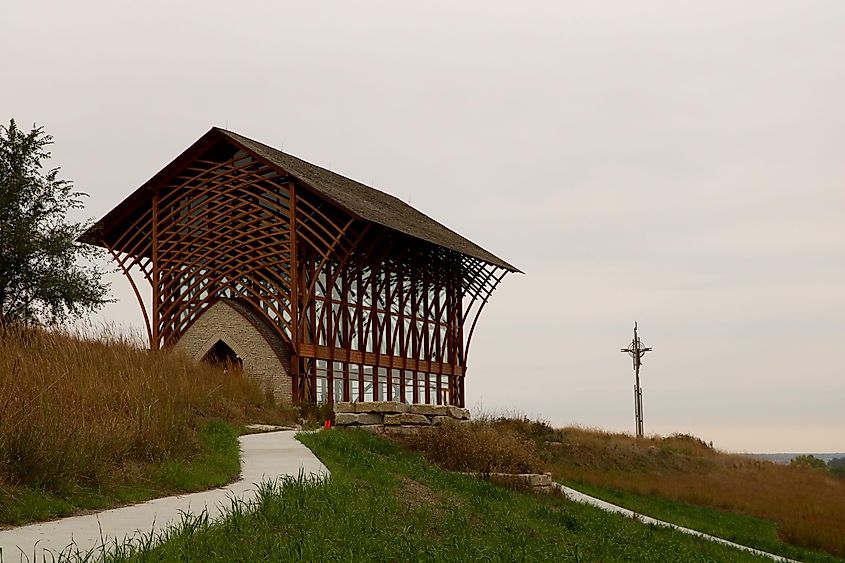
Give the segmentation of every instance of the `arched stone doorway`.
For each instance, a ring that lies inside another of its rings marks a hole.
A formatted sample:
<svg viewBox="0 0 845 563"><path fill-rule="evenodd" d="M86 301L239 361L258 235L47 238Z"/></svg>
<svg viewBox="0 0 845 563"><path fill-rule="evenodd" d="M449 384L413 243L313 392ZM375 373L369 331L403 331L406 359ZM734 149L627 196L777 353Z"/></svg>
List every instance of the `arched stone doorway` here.
<svg viewBox="0 0 845 563"><path fill-rule="evenodd" d="M290 401L292 394L292 380L290 376L290 349L275 332L247 303L231 299L220 299L201 314L181 337L175 345L197 360L240 367L249 376L261 384L264 389L271 392L279 401Z"/></svg>
<svg viewBox="0 0 845 563"><path fill-rule="evenodd" d="M223 340L218 340L203 357L202 361L224 369L228 369L243 370L243 359Z"/></svg>

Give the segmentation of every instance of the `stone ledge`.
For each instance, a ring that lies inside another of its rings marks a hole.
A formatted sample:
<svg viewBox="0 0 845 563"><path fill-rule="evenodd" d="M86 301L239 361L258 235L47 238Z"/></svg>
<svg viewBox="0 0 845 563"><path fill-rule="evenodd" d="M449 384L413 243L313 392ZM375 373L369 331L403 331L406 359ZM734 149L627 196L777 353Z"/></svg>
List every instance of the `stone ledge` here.
<svg viewBox="0 0 845 563"><path fill-rule="evenodd" d="M361 425L379 425L383 423L382 415L369 413L337 413L335 416L335 424L340 426Z"/></svg>
<svg viewBox="0 0 845 563"><path fill-rule="evenodd" d="M355 407L355 412L362 413L374 413L397 414L403 414L409 412L411 406L406 403L396 402L395 401L389 402L385 401L383 402L364 402L354 403Z"/></svg>
<svg viewBox="0 0 845 563"><path fill-rule="evenodd" d="M335 414L342 413L355 413L355 403L349 402L335 402L333 405L333 409Z"/></svg>
<svg viewBox="0 0 845 563"><path fill-rule="evenodd" d="M429 418L421 414L404 413L406 414L384 414L384 424L394 426L417 425L426 425L430 426L432 422Z"/></svg>
<svg viewBox="0 0 845 563"><path fill-rule="evenodd" d="M357 415L353 413L340 412L335 414L335 425L341 426L352 425L357 424Z"/></svg>
<svg viewBox="0 0 845 563"><path fill-rule="evenodd" d="M435 416L431 417L432 426L440 426L445 423L457 422L457 420L452 418L448 416Z"/></svg>
<svg viewBox="0 0 845 563"><path fill-rule="evenodd" d="M468 409L454 406L450 406L450 412L452 417L457 419L464 420L470 420L470 412Z"/></svg>
<svg viewBox="0 0 845 563"><path fill-rule="evenodd" d="M469 422L469 410L449 405L414 405L392 401L377 401L375 402L337 402L333 404L335 417L334 424L339 427L359 427L374 432L384 432L400 433L399 428L405 428L412 432L424 428L438 427L446 423L464 423Z"/></svg>
<svg viewBox="0 0 845 563"><path fill-rule="evenodd" d="M450 405L411 405L409 412L415 414L422 414L428 416L432 416L449 417L458 420L465 420L469 419L469 411L466 409Z"/></svg>
<svg viewBox="0 0 845 563"><path fill-rule="evenodd" d="M451 407L448 405L434 405L416 404L410 406L409 413L430 416L445 416L452 417Z"/></svg>

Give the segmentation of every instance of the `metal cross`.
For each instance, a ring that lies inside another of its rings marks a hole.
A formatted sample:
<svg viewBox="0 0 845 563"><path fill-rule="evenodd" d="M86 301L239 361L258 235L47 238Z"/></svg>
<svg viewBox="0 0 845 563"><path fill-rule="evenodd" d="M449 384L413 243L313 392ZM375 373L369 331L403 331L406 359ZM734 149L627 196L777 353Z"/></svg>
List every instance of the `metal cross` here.
<svg viewBox="0 0 845 563"><path fill-rule="evenodd" d="M628 348L621 349L621 352L626 352L632 357L635 374L634 397L636 436L641 439L644 435L643 428L642 391L640 385L639 376L639 372L643 357L645 353L654 350L650 347L645 347L637 334L637 323L635 322L633 339Z"/></svg>

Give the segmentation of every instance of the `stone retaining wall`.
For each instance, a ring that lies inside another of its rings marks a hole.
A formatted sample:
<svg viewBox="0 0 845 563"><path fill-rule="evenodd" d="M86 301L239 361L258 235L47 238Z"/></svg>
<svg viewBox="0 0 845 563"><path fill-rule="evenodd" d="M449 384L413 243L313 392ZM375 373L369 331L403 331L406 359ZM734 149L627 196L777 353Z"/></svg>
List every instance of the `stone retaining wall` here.
<svg viewBox="0 0 845 563"><path fill-rule="evenodd" d="M469 420L469 410L449 405L411 405L399 402L336 402L334 406L334 425L340 427L355 427L371 431L383 433L405 433L438 426L447 421L461 422Z"/></svg>

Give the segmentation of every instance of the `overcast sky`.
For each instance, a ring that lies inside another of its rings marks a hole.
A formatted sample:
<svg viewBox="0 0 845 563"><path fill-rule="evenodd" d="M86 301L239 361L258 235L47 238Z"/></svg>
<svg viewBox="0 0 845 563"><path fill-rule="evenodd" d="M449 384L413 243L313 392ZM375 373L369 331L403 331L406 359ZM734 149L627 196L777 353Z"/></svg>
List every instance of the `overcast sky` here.
<svg viewBox="0 0 845 563"><path fill-rule="evenodd" d="M52 2L30 1L0 3L0 120L43 125L55 138L53 163L89 197L84 215L99 218L214 125L226 127L397 196L527 272L506 277L480 320L469 358L468 405L490 411L512 410L563 424L633 431L632 369L624 348L636 319L645 344L655 347L642 368L646 433L690 432L731 451L844 451L845 438L845 7L841 0L538 2L233 2L107 1ZM114 276L114 295L122 301L105 309L97 319L141 327L141 316L127 282Z"/></svg>

